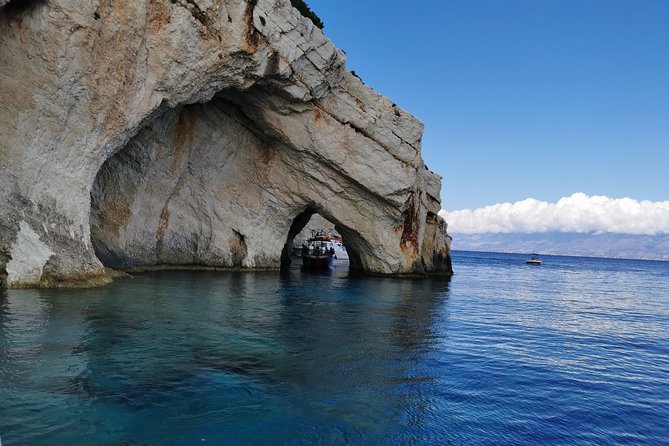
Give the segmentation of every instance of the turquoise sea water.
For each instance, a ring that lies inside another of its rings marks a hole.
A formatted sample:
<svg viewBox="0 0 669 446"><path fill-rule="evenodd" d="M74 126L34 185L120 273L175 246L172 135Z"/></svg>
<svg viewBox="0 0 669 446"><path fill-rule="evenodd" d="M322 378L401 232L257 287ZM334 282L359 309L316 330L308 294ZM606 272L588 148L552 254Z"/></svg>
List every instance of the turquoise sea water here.
<svg viewBox="0 0 669 446"><path fill-rule="evenodd" d="M294 267L290 272L165 272L141 274L104 288L81 290L0 290L0 436L3 445L67 445L428 444L481 445L526 444L669 445L669 263L547 256L542 267L525 266L523 255L454 252L455 275L450 281L350 277L345 267L330 274L307 274Z"/></svg>

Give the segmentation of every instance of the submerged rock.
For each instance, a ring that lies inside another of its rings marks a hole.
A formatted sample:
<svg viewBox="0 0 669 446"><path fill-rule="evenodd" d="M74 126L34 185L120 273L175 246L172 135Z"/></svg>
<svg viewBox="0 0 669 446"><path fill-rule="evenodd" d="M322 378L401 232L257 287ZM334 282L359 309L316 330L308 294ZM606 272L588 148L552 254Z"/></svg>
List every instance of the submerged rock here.
<svg viewBox="0 0 669 446"><path fill-rule="evenodd" d="M164 265L192 265L252 268L279 268L283 251L315 212L330 220L346 240L353 268L378 274L450 273L449 241L445 223L437 214L440 208L440 177L426 168L420 156L422 123L373 91L344 67L345 58L309 19L301 16L288 0L124 1L98 4L52 0L19 10L0 7L0 235L0 278L6 287L102 284L110 280L102 264L113 267Z"/></svg>

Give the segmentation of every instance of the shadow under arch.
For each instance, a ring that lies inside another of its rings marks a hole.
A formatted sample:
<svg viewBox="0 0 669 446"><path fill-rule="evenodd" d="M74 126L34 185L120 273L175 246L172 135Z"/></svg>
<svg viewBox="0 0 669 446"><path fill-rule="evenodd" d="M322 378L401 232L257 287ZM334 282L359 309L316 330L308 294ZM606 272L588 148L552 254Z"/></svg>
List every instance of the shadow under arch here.
<svg viewBox="0 0 669 446"><path fill-rule="evenodd" d="M360 272L365 272L367 269L363 263L360 251L364 249L370 250L369 243L361 237L357 231L344 225L336 218L323 209L315 205L308 205L294 217L281 253L281 269L285 269L290 266L292 249L295 237L304 229L314 215L318 214L326 220L334 225L335 229L341 236L349 257L349 270Z"/></svg>

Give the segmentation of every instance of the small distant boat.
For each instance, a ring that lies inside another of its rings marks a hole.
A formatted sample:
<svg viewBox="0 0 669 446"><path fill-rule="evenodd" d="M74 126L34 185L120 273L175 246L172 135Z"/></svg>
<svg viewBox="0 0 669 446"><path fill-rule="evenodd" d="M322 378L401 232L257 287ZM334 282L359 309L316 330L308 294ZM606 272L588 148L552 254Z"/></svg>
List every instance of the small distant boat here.
<svg viewBox="0 0 669 446"><path fill-rule="evenodd" d="M539 258L538 254L533 254L530 259L526 260L526 262L524 263L531 265L541 265L542 263L542 262Z"/></svg>

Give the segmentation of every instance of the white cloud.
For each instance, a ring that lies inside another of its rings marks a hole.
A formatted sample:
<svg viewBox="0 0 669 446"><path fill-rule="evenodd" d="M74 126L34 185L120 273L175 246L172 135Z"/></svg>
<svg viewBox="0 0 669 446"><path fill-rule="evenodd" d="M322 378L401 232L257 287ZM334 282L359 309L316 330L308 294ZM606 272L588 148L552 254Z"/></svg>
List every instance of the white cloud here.
<svg viewBox="0 0 669 446"><path fill-rule="evenodd" d="M514 203L500 203L473 210L460 210L449 212L443 210L439 213L448 223L448 231L454 233L531 233L556 231L561 232L602 232L655 235L662 233L669 233L669 201L655 202L646 200L640 201L629 198L616 199L603 196L589 196L582 193L576 193L568 197L562 198L556 203L549 203L530 198Z"/></svg>

